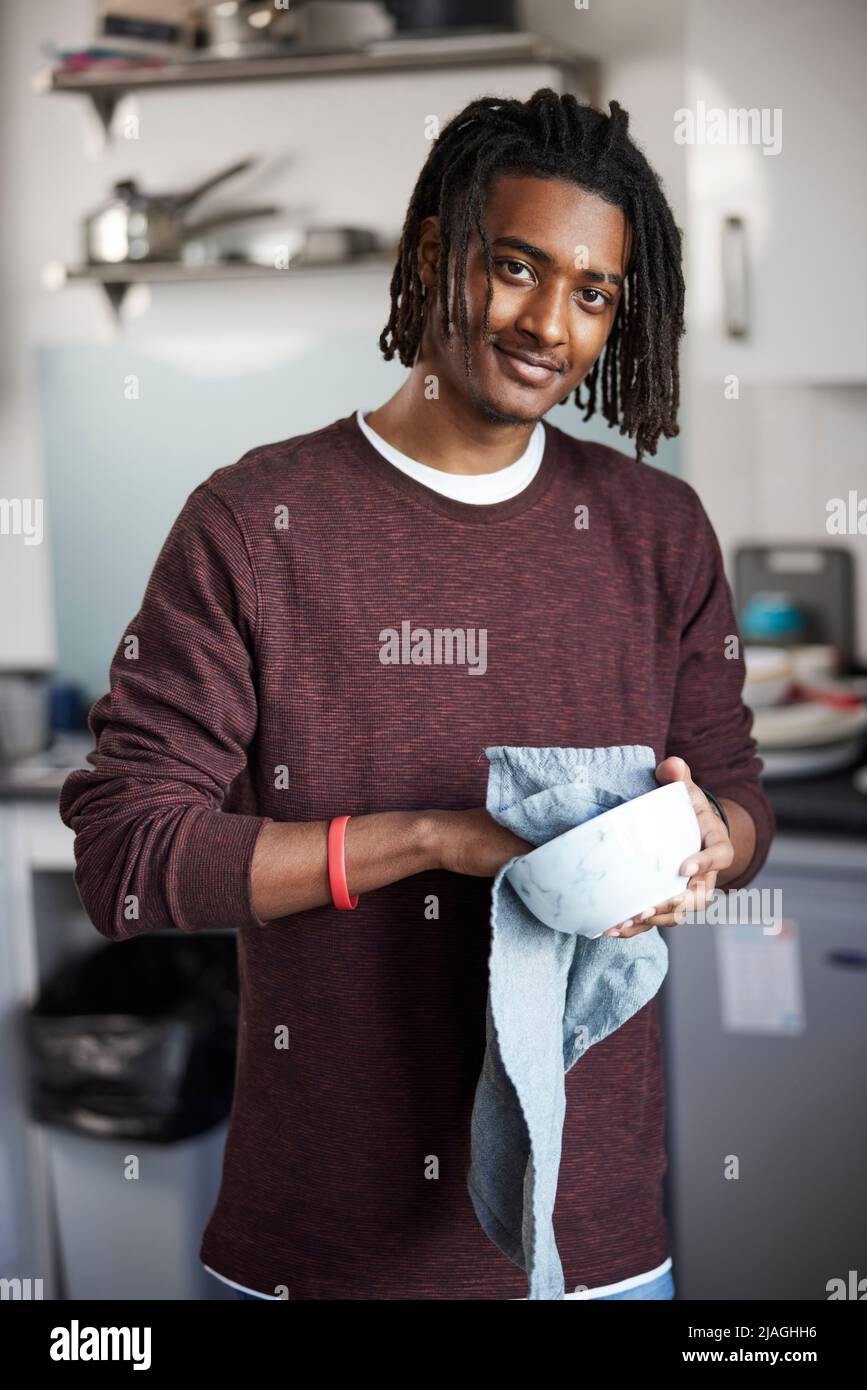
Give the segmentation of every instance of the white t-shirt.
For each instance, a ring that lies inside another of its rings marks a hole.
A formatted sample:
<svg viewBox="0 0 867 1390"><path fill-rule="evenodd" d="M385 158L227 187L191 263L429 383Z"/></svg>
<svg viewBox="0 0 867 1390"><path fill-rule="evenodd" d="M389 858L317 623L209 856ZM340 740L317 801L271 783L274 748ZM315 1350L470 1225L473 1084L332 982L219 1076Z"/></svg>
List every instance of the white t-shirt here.
<svg viewBox="0 0 867 1390"><path fill-rule="evenodd" d="M489 504L506 500L523 491L533 479L541 463L545 444L545 432L541 421L537 421L524 453L512 464L502 469L482 475L458 475L425 465L402 453L378 435L366 422L363 412L359 409L356 416L360 429L380 454L402 471L440 494L468 503Z"/></svg>

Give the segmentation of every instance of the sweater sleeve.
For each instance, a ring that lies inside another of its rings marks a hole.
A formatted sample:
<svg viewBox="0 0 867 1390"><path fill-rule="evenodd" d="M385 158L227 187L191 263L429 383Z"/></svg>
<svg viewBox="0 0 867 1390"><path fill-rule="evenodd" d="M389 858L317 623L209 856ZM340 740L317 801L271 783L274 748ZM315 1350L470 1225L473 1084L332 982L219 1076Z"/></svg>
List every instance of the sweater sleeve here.
<svg viewBox="0 0 867 1390"><path fill-rule="evenodd" d="M88 724L97 746L87 757L94 770L76 769L65 778L59 797L60 819L75 832L75 886L92 922L101 934L114 941L162 927L184 931L266 925L253 911L250 872L256 839L270 817L225 813L220 809L230 785L246 764L246 751L258 724L253 655L258 619L258 595L250 559L236 519L209 479L191 493L173 525L154 566L140 608L120 640L110 666L110 690L91 707Z"/></svg>
<svg viewBox="0 0 867 1390"><path fill-rule="evenodd" d="M751 815L757 832L753 858L740 875L724 884L724 891L745 886L758 874L768 855L776 827L775 815L759 780L763 767L752 733L753 714L742 698L746 670L731 592L718 540L697 493L690 487L696 517L691 531L696 557L680 621L678 670L665 756L680 756L688 763L693 780L718 796L739 803Z"/></svg>

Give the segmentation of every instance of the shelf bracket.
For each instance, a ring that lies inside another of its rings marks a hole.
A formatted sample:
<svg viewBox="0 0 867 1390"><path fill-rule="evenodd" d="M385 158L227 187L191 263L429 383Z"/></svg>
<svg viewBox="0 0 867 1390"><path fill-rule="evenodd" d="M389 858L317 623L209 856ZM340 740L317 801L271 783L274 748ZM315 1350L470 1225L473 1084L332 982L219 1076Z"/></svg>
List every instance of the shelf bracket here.
<svg viewBox="0 0 867 1390"><path fill-rule="evenodd" d="M107 142L111 137L111 128L115 113L122 93L110 89L105 91L92 90L89 94L91 102L105 134Z"/></svg>
<svg viewBox="0 0 867 1390"><path fill-rule="evenodd" d="M113 281L109 282L101 281L102 287L109 301L113 313L116 319L120 320L122 304L131 286L132 281Z"/></svg>

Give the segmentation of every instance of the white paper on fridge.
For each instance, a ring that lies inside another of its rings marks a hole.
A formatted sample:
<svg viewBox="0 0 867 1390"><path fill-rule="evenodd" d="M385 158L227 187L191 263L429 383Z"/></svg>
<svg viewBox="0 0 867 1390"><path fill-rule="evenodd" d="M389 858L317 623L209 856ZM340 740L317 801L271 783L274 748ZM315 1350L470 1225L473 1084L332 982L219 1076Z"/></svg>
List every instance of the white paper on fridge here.
<svg viewBox="0 0 867 1390"><path fill-rule="evenodd" d="M804 1033L805 1024L800 941L798 923L789 919L779 919L779 932L766 933L761 926L744 924L720 924L713 928L716 946L721 1021L724 1030L733 1033L776 1034L790 1035Z"/></svg>

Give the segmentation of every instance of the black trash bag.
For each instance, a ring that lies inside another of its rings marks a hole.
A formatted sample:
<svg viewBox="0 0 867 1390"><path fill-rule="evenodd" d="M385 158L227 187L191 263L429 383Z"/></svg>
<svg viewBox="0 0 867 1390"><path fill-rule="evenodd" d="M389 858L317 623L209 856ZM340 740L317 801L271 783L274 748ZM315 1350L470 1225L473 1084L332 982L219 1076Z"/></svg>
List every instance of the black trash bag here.
<svg viewBox="0 0 867 1390"><path fill-rule="evenodd" d="M238 1006L237 950L234 934L202 936L139 936L101 948L62 967L47 983L25 1019L31 1113L37 1121L97 1137L133 1139L168 1144L208 1131L226 1118L231 1108L234 1085Z"/></svg>

